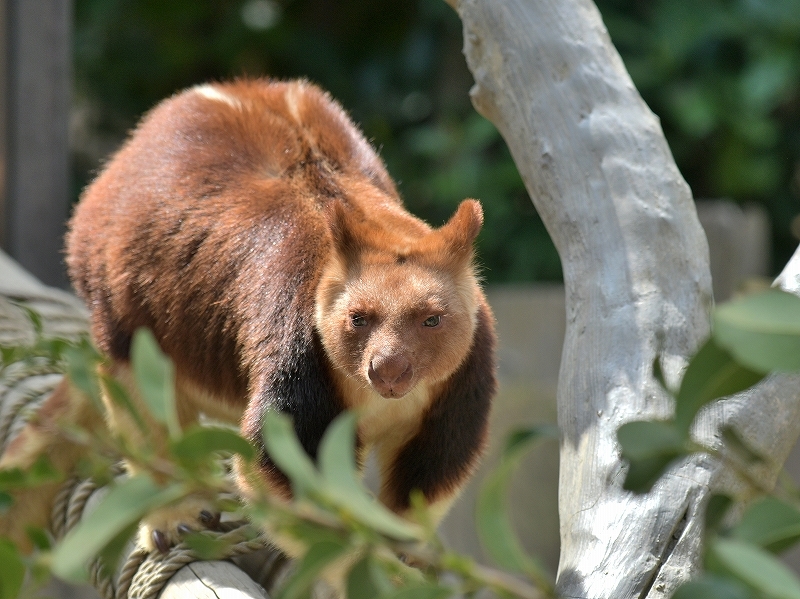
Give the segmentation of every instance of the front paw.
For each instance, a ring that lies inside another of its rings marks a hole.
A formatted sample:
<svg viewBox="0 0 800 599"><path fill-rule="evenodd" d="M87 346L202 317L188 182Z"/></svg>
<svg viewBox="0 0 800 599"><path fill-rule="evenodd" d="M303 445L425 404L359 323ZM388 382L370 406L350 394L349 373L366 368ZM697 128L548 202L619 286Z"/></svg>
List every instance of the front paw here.
<svg viewBox="0 0 800 599"><path fill-rule="evenodd" d="M220 514L207 500L200 498L189 498L173 506L169 506L156 510L144 518L140 525L138 535L138 545L148 551L168 552L172 546L179 544L186 535L201 530L217 530L220 522Z"/></svg>

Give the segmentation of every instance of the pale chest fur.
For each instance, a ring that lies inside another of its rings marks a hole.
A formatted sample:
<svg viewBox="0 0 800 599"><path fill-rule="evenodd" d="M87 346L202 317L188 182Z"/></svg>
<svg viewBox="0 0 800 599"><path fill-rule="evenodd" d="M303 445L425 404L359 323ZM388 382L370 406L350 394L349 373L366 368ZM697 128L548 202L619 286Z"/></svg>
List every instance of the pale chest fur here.
<svg viewBox="0 0 800 599"><path fill-rule="evenodd" d="M354 409L359 413L358 428L359 438L366 452L375 445L379 454L391 453L403 445L416 434L433 398L437 385L431 385L424 381L420 382L414 389L400 399L385 399L370 386L361 381L356 380L337 369L336 378L347 408Z"/></svg>

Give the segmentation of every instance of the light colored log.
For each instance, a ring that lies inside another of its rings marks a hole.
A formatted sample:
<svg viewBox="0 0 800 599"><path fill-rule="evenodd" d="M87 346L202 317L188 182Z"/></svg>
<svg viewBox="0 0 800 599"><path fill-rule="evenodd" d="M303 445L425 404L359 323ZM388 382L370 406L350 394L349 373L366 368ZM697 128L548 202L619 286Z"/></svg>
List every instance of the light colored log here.
<svg viewBox="0 0 800 599"><path fill-rule="evenodd" d="M267 595L262 588L242 573L240 569L230 562L218 561L207 561L188 564L179 570L169 581L160 595L160 599L185 599L190 597L200 599L230 599L259 598L266 599Z"/></svg>
<svg viewBox="0 0 800 599"><path fill-rule="evenodd" d="M677 170L657 119L640 98L608 36L596 7L588 0L452 0L464 23L465 54L476 81L471 97L477 110L494 122L506 140L532 198L561 256L566 288L567 327L558 392L561 444L559 505L562 544L557 587L562 597L589 598L667 597L699 567L702 513L711 486L727 484L717 464L702 455L671 470L646 497L622 491L624 471L616 441L616 429L626 421L669 416L672 402L653 380L650 366L658 353L668 381L677 383L688 358L709 333L709 312L712 304L707 242L698 221L689 189ZM749 394L707 411L695 432L710 441L723 421L741 424L751 440L781 462L796 438L800 404L796 379L774 377Z"/></svg>

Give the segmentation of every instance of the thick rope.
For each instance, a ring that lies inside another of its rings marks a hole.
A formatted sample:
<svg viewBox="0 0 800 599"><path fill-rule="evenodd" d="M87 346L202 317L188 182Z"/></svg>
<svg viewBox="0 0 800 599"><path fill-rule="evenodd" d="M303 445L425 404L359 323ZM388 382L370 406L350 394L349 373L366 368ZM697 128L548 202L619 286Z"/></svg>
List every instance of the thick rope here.
<svg viewBox="0 0 800 599"><path fill-rule="evenodd" d="M170 577L186 564L202 560L190 547L181 542L166 553L148 552L138 549L132 551L114 573L109 573L97 559L91 566L90 573L92 583L104 599L156 599ZM63 376L53 365L37 361L0 365L0 453L30 418L36 407L50 395ZM42 315L43 335L76 338L85 333L87 328L84 315L78 312L73 304L43 295L10 298L0 294L0 345L7 346L30 343L35 335L33 322L26 316L23 305ZM80 522L88 501L98 489L94 481L71 478L62 485L55 499L51 513L51 532L56 539L61 539ZM229 559L263 550L270 545L248 522L222 523L220 531L207 531L202 534L214 535L225 549L216 559ZM266 578L272 580L279 578L286 567L286 560L279 557L264 560L271 563L270 571L260 573ZM272 553L280 554L275 548Z"/></svg>
<svg viewBox="0 0 800 599"><path fill-rule="evenodd" d="M123 563L116 578L105 570L97 559L90 567L91 582L104 599L156 599L169 579L184 565L201 560L194 550L182 543L173 547L166 553L148 552L138 549L131 552ZM57 540L62 538L79 523L89 500L98 488L93 480L73 477L62 485L54 501L51 512L51 532ZM220 531L206 531L202 534L214 535L225 549L216 559L228 559L263 550L269 545L263 537L257 534L248 522L222 523ZM15 419L27 420L25 410L31 402L20 402L13 403L4 416L10 421ZM4 447L9 439L4 435L11 430L18 430L19 426L3 426L0 422L0 447ZM282 560L274 560L275 570L283 568L286 563ZM268 572L269 579L274 579L278 574ZM50 390L58 384L56 380Z"/></svg>
<svg viewBox="0 0 800 599"><path fill-rule="evenodd" d="M126 590L118 583L118 597L124 597L125 590L129 599L155 599L163 586L172 575L184 565L200 560L194 551L183 543L173 547L166 555L154 552L144 555L140 554L135 558L141 560L134 569L130 559L122 571L120 579L127 578L126 566L131 570L130 585ZM229 525L230 530L223 532L207 532L203 534L212 534L219 540L228 544L219 559L229 559L265 549L266 543L263 537L253 538L254 530L247 522L236 522Z"/></svg>
<svg viewBox="0 0 800 599"><path fill-rule="evenodd" d="M203 560L193 549L182 543L171 548L167 553L151 552L136 549L129 554L118 569L118 573L115 577L104 569L102 563L97 560L90 567L91 582L104 599L156 599L166 583L183 565ZM203 534L214 536L224 549L215 559L227 560L270 548L271 552L277 554L272 560L270 571L260 571L261 580L277 581L287 564L286 560L280 558L278 550L270 547L269 542L246 521L221 523L219 531L204 531ZM51 531L56 539L60 539L79 523L89 500L98 489L91 479L72 478L63 484L53 504L51 515Z"/></svg>

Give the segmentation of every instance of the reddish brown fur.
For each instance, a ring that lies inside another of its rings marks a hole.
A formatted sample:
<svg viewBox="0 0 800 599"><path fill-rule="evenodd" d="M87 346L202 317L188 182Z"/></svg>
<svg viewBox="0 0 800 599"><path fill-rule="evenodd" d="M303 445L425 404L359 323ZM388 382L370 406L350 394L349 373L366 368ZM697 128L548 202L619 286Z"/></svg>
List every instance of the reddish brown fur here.
<svg viewBox="0 0 800 599"><path fill-rule="evenodd" d="M490 402L495 390L493 319L475 277L471 247L483 221L479 203L467 200L445 226L435 231L406 211L381 161L341 109L328 95L309 83L258 81L217 84L188 90L158 105L143 121L86 192L73 217L67 240L68 266L75 288L92 310L92 334L98 346L120 364L127 363L131 335L139 327L149 327L176 364L180 399L207 411L216 404L242 412L242 432L261 447L261 426L266 409L291 413L300 440L312 456L328 423L345 407L363 408L358 437L363 445L375 444L385 474L380 498L399 513L407 509L410 490L421 489L431 501L447 502L465 482L483 448ZM259 470L275 493L289 495L285 479L262 451ZM354 327L355 316L365 316L366 327Z"/></svg>

